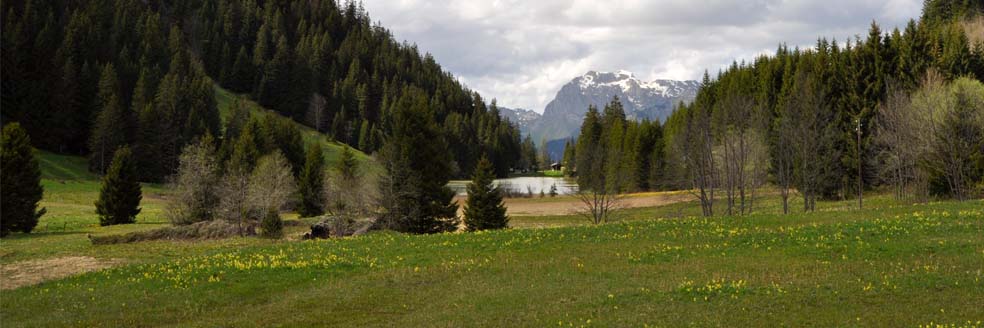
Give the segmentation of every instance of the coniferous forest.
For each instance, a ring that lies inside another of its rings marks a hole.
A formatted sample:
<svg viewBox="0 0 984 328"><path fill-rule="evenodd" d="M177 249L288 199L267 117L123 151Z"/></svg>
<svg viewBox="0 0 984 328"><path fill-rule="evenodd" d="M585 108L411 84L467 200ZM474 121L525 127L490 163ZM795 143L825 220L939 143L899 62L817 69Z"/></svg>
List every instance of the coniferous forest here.
<svg viewBox="0 0 984 328"><path fill-rule="evenodd" d="M984 0L922 0L876 2L611 0L607 1L372 1L374 13L402 28L421 29L417 41L439 38L434 54L470 46L494 56L461 56L471 67L455 73L521 102L561 75L591 65L649 66L652 74L702 76L702 81L640 80L627 70L604 74L594 71L565 84L541 114L504 105L470 90L426 53L373 22L360 2L341 0L11 0L0 2L0 126L0 322L3 327L245 327L264 326L315 327L618 327L659 326L982 327L984 287ZM576 120L585 111L578 136L565 140L537 140L519 132L556 117ZM861 33L846 40L814 37L813 28L838 34L845 25ZM665 121L641 119L640 113L663 108L674 111ZM914 18L894 29L866 18ZM719 51L751 57L720 61ZM541 44L527 35L557 37Z"/></svg>
<svg viewBox="0 0 984 328"><path fill-rule="evenodd" d="M801 49L780 45L773 55L759 57L751 62L737 62L715 74L706 73L694 103L681 104L665 124L627 121L620 99L615 99L601 110L590 108L576 142L569 142L563 159L582 187L609 193L643 190L694 190L706 215L737 215L752 212L755 190L770 183L779 189L787 213L789 197L801 197L806 211L815 209L816 200L858 199L859 192L889 186L898 199L926 199L931 196L964 199L984 191L984 103L984 88L979 81L984 77L984 31L970 23L984 12L984 3L972 1L926 1L921 20L910 20L904 28L884 31L873 21L866 37L841 41L819 38L813 48ZM716 199L724 202L725 213L714 213Z"/></svg>
<svg viewBox="0 0 984 328"><path fill-rule="evenodd" d="M467 177L484 154L493 162L497 175L504 176L520 161L522 142L517 127L500 118L493 100L490 106L479 94L468 89L440 67L429 54L422 54L415 45L396 41L387 29L373 24L360 3L327 1L240 1L236 0L176 1L106 0L90 1L19 0L3 2L2 54L4 71L2 90L3 122L21 122L36 147L58 153L88 156L92 172L105 173L116 149L129 144L140 167L143 181L162 181L176 170L181 149L206 135L214 136L223 148L231 150L244 127L264 136L253 146L263 153L275 144L299 172L304 156L304 145L289 145L293 126L271 118L249 125L250 117L225 128L215 101L215 85L244 95L294 121L302 123L368 154L380 149L390 140L405 99L423 97L448 143L450 176Z"/></svg>

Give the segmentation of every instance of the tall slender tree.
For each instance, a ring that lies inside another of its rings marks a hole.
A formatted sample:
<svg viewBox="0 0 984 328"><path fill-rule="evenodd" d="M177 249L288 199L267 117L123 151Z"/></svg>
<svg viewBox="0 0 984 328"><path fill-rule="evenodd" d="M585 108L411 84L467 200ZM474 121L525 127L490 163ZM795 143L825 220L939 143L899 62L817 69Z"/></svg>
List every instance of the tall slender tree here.
<svg viewBox="0 0 984 328"><path fill-rule="evenodd" d="M308 217L320 215L324 213L324 159L321 144L312 144L308 148L303 169L301 173L299 189L301 200L298 210L301 217Z"/></svg>
<svg viewBox="0 0 984 328"><path fill-rule="evenodd" d="M98 102L97 108L98 112L90 134L89 147L91 151L89 158L89 164L90 170L100 173L105 173L108 168L116 150L127 143L128 122L130 121L129 113L122 104L120 94L120 85L114 65L110 63L104 67L99 83Z"/></svg>

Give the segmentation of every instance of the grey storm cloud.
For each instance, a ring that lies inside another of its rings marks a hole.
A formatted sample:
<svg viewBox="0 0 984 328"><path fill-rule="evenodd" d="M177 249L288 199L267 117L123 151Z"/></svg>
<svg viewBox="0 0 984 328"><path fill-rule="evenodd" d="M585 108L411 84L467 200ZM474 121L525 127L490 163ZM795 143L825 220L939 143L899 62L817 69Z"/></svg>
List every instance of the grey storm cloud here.
<svg viewBox="0 0 984 328"><path fill-rule="evenodd" d="M500 105L541 111L564 83L590 70L608 71L622 69L630 70L643 79L699 79L704 71L716 72L734 61L750 61L759 55L773 52L780 43L810 48L820 36L841 41L865 35L872 21L877 21L884 31L903 25L920 14L922 0L729 0L694 1L690 0L542 0L534 1L512 0L363 0L371 18L390 30L398 40L417 44L421 51L431 53L442 66L487 99L496 98Z"/></svg>

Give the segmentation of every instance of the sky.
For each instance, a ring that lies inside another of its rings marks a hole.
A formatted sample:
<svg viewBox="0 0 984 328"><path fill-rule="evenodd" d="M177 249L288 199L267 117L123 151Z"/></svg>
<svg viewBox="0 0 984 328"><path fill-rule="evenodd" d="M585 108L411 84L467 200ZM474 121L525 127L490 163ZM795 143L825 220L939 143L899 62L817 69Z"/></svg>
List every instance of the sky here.
<svg viewBox="0 0 984 328"><path fill-rule="evenodd" d="M923 0L533 0L363 0L371 19L389 29L397 40L415 43L421 52L431 53L444 69L487 99L497 99L499 106L530 109L540 112L565 83L589 71L629 70L642 80L667 79L699 79L705 70L715 73L736 61L752 61L757 55L773 53L781 42L790 46L811 47L820 36L841 41L866 35L872 21L877 21L885 32L897 27L902 28L909 19L919 17Z"/></svg>

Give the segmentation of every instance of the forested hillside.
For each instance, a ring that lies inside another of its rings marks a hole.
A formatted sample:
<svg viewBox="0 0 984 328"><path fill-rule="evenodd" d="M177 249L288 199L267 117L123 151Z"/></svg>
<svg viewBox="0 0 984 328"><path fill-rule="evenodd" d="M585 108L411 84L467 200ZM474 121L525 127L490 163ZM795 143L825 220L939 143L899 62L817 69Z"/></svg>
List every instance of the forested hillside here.
<svg viewBox="0 0 984 328"><path fill-rule="evenodd" d="M979 81L984 78L983 3L978 1L926 1L923 18L911 21L901 30L884 31L873 22L866 38L856 38L842 42L820 38L814 48L802 49L780 46L774 55L757 57L752 63L736 62L714 77L706 73L694 103L681 105L660 130L658 123L647 132L646 125L626 124L624 109L617 99L600 111L591 108L585 119L576 147L565 154L565 163L577 173L581 186L615 193L649 188L694 189L707 215L712 215L715 199L727 200L726 215L743 214L751 210L754 190L768 183L776 184L784 200L798 193L808 210L813 210L816 199L849 199L872 187L893 186L898 198L937 196L963 198L984 192L984 86Z"/></svg>
<svg viewBox="0 0 984 328"><path fill-rule="evenodd" d="M515 126L499 118L495 109L441 68L430 55L421 54L415 45L397 42L385 28L373 25L367 13L356 3L339 4L333 1L239 1L235 0L177 1L102 0L88 1L16 0L3 2L4 26L2 36L3 78L2 92L3 122L21 121L37 147L59 153L89 155L91 170L104 171L106 159L121 145L130 144L146 173L145 180L157 181L174 171L181 148L208 133L221 141L225 136L216 106L214 83L249 96L260 104L370 154L381 148L393 129L395 113L405 97L426 97L434 121L442 127L453 162L451 174L462 176L471 171L482 154L491 158L499 175L504 175L520 160L520 134Z"/></svg>

